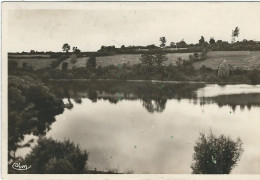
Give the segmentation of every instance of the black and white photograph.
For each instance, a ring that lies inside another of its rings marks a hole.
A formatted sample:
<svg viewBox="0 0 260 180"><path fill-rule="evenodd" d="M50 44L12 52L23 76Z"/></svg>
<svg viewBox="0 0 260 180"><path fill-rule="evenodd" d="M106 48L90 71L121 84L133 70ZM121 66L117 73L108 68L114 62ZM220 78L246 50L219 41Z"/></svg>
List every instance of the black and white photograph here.
<svg viewBox="0 0 260 180"><path fill-rule="evenodd" d="M77 175L94 178L98 176L111 180L115 177L122 179L139 174L142 180L149 178L143 175L160 175L161 180L165 175L185 177L218 177L223 174L228 175L223 177L238 177L242 175L252 176L259 179L260 167L260 2L3 2L2 7L2 163L3 180L24 179L28 177L50 179L79 179Z"/></svg>

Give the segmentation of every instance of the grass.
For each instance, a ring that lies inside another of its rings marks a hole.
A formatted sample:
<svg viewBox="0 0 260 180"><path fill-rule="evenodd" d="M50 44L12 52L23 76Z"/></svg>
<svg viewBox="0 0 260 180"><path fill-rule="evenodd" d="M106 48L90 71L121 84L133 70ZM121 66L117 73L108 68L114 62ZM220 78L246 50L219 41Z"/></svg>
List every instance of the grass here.
<svg viewBox="0 0 260 180"><path fill-rule="evenodd" d="M198 69L203 65L204 65L213 69L217 69L220 63L222 63L225 58L228 64L235 65L239 67L245 68L257 66L260 66L260 51L251 51L253 52L247 51L213 51L207 53L206 60L199 62L194 63L195 68ZM106 56L96 57L97 66L101 66L102 67L112 65L118 66L124 63L131 65L139 63L139 59L141 56L141 54L117 54L119 55ZM23 62L26 62L28 66L32 66L34 70L39 69L43 69L51 66L51 63L56 59L44 58L24 58L26 57L15 58L13 57L8 60L13 60L17 62L19 67L21 67ZM187 59L191 53L167 53L168 61L166 64L172 63L174 65L178 57L182 57L183 59ZM73 67L85 67L88 57L79 57ZM70 61L71 59L69 58L63 62L68 62L68 69L72 69L73 65ZM56 68L61 69L62 63Z"/></svg>
<svg viewBox="0 0 260 180"><path fill-rule="evenodd" d="M129 65L133 65L141 62L140 61L141 54L119 54L117 55L96 57L96 60L97 66L101 66L102 67L112 65L118 66L123 64L124 63L128 64ZM170 54L167 54L168 60L167 64L171 63L174 64L178 57L182 57L184 59L188 59L188 58L191 53L174 53ZM79 57L81 58L77 58L77 62L74 65L74 67L85 67L88 59L88 57ZM73 66L71 62L70 63L70 58L64 61L65 62L69 63L68 65L68 69L71 69ZM62 65L61 63L58 67L58 69L61 69Z"/></svg>
<svg viewBox="0 0 260 180"><path fill-rule="evenodd" d="M48 58L51 56L48 54L13 54L8 56L11 56L9 57L20 58L30 58L37 57Z"/></svg>
<svg viewBox="0 0 260 180"><path fill-rule="evenodd" d="M18 67L22 67L23 62L24 63L27 63L27 66L33 66L31 67L35 70L42 69L49 67L51 67L51 63L55 60L57 59L45 58L9 58L9 61L14 61L18 63Z"/></svg>
<svg viewBox="0 0 260 180"><path fill-rule="evenodd" d="M238 67L245 68L245 69L248 68L258 66L260 66L260 51L215 51L211 51L213 52L208 52L206 56L206 60L199 62L194 63L195 68L198 69L203 65L204 65L213 69L217 69L219 65L219 64L223 62L223 60L226 60L227 63L231 65L237 65Z"/></svg>

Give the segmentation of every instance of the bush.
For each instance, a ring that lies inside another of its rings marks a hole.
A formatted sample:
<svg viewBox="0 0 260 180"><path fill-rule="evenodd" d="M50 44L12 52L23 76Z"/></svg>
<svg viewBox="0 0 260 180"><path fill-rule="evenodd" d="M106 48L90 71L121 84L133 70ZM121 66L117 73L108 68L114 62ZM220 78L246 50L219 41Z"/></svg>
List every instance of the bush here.
<svg viewBox="0 0 260 180"><path fill-rule="evenodd" d="M62 142L54 140L50 138L44 138L40 137L38 140L38 144L33 147L31 153L25 157L26 164L30 164L31 168L28 171L28 173L39 174L46 174L44 173L53 174L78 174L83 173L87 170L85 170L86 163L88 159L88 154L86 150L82 150L79 146L68 140Z"/></svg>
<svg viewBox="0 0 260 180"><path fill-rule="evenodd" d="M255 69L251 70L248 74L248 77L251 82L251 84L255 85L259 83L259 73L257 69Z"/></svg>
<svg viewBox="0 0 260 180"><path fill-rule="evenodd" d="M55 116L64 112L63 101L59 99L52 94L47 87L43 86L43 84L39 83L39 80L35 80L29 76L25 76L21 77L14 76L8 78L8 146L9 160L17 158L12 154L20 147L18 143L23 140L25 135L33 134L34 135L45 135L50 128L51 124L55 121Z"/></svg>
<svg viewBox="0 0 260 180"><path fill-rule="evenodd" d="M65 70L67 70L68 64L67 62L63 62L62 64L62 68L63 72Z"/></svg>
<svg viewBox="0 0 260 180"><path fill-rule="evenodd" d="M18 67L18 63L15 61L8 61L8 72L12 72Z"/></svg>
<svg viewBox="0 0 260 180"><path fill-rule="evenodd" d="M50 76L48 72L44 72L43 76L42 77L43 80L46 81L50 79Z"/></svg>
<svg viewBox="0 0 260 180"><path fill-rule="evenodd" d="M195 62L196 61L197 61L199 57L199 56L198 52L194 52L193 54Z"/></svg>
<svg viewBox="0 0 260 180"><path fill-rule="evenodd" d="M23 62L22 64L22 68L26 68L27 67L27 63Z"/></svg>
<svg viewBox="0 0 260 180"><path fill-rule="evenodd" d="M68 76L69 79L73 79L73 77L74 77L72 73L69 73Z"/></svg>
<svg viewBox="0 0 260 180"><path fill-rule="evenodd" d="M61 63L69 57L66 55L61 55L63 56L59 56L59 58L57 60L53 61L51 65L53 67L51 68L55 68L58 67L60 63Z"/></svg>
<svg viewBox="0 0 260 180"><path fill-rule="evenodd" d="M204 73L208 72L212 72L214 70L212 68L208 67L207 67L204 65L202 65L199 70L201 70L199 71Z"/></svg>
<svg viewBox="0 0 260 180"><path fill-rule="evenodd" d="M91 56L88 60L86 66L88 68L90 68L93 69L91 68L95 69L96 67L96 57L95 56Z"/></svg>
<svg viewBox="0 0 260 180"><path fill-rule="evenodd" d="M200 134L200 136L194 147L194 151L193 158L194 163L191 166L193 172L191 173L196 174L229 174L233 168L237 163L243 151L242 146L242 142L239 137L236 142L232 140L228 137L226 137L223 135L217 137L210 132L211 133L207 136L204 134Z"/></svg>

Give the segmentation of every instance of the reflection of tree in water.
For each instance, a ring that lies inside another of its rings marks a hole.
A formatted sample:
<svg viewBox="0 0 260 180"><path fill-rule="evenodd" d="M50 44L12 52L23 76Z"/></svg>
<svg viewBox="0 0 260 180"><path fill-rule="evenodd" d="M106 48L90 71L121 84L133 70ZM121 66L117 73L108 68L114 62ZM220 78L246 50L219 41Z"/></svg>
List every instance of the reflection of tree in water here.
<svg viewBox="0 0 260 180"><path fill-rule="evenodd" d="M107 100L111 103L116 104L119 100L126 99L130 100L143 99L143 106L150 112L155 112L153 111L161 112L165 109L164 105L168 99L177 99L179 102L183 99L187 99L191 100L195 104L199 103L202 106L209 103L217 103L219 107L229 105L234 111L238 105L243 109L243 106L248 108L250 110L252 106L260 106L260 94L244 94L228 95L224 95L213 97L204 97L198 98L196 92L200 88L207 86L204 84L195 84L181 83L177 84L171 83L165 83L159 82L155 83L147 82L129 82L115 81L111 82L107 81L93 82L89 82L85 83L79 82L67 83L69 82L63 82L59 87L56 81L55 87L52 89L56 95L57 92L59 98L68 98L70 109L74 105L71 103L69 98L87 97L93 102L97 102L98 99L102 99ZM60 91L60 87L64 89ZM118 91L122 94L118 95Z"/></svg>
<svg viewBox="0 0 260 180"><path fill-rule="evenodd" d="M97 96L98 98L97 93L95 90L89 89L87 95L88 93L88 98L93 102L97 102Z"/></svg>
<svg viewBox="0 0 260 180"><path fill-rule="evenodd" d="M196 94L194 92L196 89L206 86L202 84L178 84L168 83L134 82L129 82L115 81L111 82L107 81L97 81L93 82L89 82L85 83L79 82L60 82L59 87L56 81L55 86L51 89L55 94L57 93L59 98L68 98L69 103L65 106L68 108L72 108L73 104L71 103L70 98L73 98L86 97L93 102L97 102L98 99L102 99L107 100L111 103L115 104L124 99L134 100L139 99L143 99L143 106L150 112L162 112L165 108L166 103L168 99L180 99L186 98L191 99L196 98ZM61 87L64 90L57 90Z"/></svg>
<svg viewBox="0 0 260 180"><path fill-rule="evenodd" d="M81 104L82 103L82 99L80 97L77 97L73 98L73 99L76 104Z"/></svg>
<svg viewBox="0 0 260 180"><path fill-rule="evenodd" d="M240 94L222 95L216 96L214 97L200 98L200 101L204 103L202 104L213 103L217 103L219 107L228 106L230 106L231 107L233 111L235 111L237 106L239 106L241 110L244 110L246 106L248 110L250 110L252 106L260 106L260 94L258 93L256 94Z"/></svg>
<svg viewBox="0 0 260 180"><path fill-rule="evenodd" d="M69 91L70 90L65 87L63 87L63 91L58 93L61 93L59 95L63 98L67 98L68 102L68 103L64 105L67 109L72 109L74 105L73 104L71 101L71 96Z"/></svg>
<svg viewBox="0 0 260 180"><path fill-rule="evenodd" d="M27 147L31 144L25 143L25 146L21 146L20 144L24 139L25 134L41 135L45 135L48 130L50 130L50 126L55 120L54 116L62 113L64 109L62 100L58 99L54 95L50 93L48 88L39 83L33 79L29 77L9 77L8 84L8 155L9 163L16 159L15 153L18 148Z"/></svg>
<svg viewBox="0 0 260 180"><path fill-rule="evenodd" d="M153 101L154 100L147 99L143 99L143 105L147 111L151 113L156 112L163 112L163 109L164 111L166 105L167 99L157 99Z"/></svg>

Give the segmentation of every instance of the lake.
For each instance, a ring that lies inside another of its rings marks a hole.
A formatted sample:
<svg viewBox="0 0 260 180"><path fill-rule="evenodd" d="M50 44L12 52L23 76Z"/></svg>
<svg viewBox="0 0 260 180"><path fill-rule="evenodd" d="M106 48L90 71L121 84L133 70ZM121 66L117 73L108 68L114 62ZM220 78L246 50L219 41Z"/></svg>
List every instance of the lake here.
<svg viewBox="0 0 260 180"><path fill-rule="evenodd" d="M260 85L232 85L198 84L155 82L142 82L106 81L90 82L80 81L78 82L53 82L50 86L51 91L63 100L67 107L63 113L57 116L46 136L59 140L69 139L86 149L89 153L88 168L105 171L114 170L124 173L130 172L135 173L145 173L190 174L194 144L201 133L207 133L211 131L215 134L228 136L235 141L239 136L243 143L244 151L238 164L231 173L260 173L260 142L258 138L260 134Z"/></svg>

